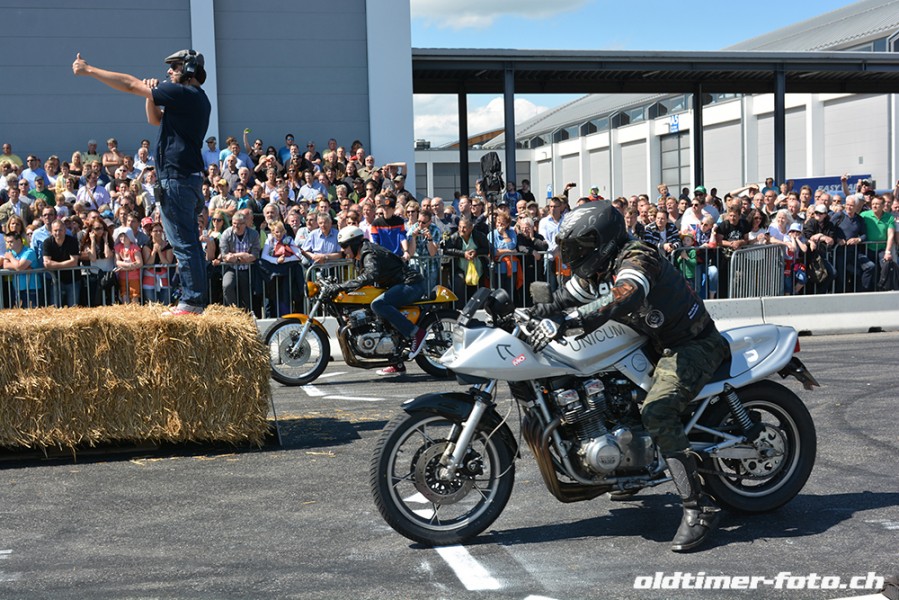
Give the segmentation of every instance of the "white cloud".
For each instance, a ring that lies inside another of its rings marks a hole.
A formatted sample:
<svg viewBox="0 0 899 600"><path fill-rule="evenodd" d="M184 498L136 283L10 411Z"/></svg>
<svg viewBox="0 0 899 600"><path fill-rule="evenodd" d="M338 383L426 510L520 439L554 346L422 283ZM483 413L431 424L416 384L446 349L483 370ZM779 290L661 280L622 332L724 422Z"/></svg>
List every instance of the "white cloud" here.
<svg viewBox="0 0 899 600"><path fill-rule="evenodd" d="M456 96L447 95L433 95L419 94L414 96L414 124L415 138L429 140L434 147L458 140L458 112ZM504 105L502 97L496 97L483 106L473 108L469 104L468 123L468 131L470 135L501 128L504 124ZM546 106L539 106L524 98L515 98L515 124L523 122L546 110Z"/></svg>
<svg viewBox="0 0 899 600"><path fill-rule="evenodd" d="M471 28L484 29L491 27L498 18L504 16L513 16L536 20L544 19L562 13L577 9L586 4L587 0L492 0L488 2L481 0L411 0L411 17L423 19L427 24L444 28L461 29Z"/></svg>

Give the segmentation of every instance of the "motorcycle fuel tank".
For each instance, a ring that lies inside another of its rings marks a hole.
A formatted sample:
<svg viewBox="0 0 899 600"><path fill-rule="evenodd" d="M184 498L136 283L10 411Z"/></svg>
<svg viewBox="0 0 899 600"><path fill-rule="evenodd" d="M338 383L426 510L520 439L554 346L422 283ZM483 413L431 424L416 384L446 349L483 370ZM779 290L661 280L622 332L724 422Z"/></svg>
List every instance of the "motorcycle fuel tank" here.
<svg viewBox="0 0 899 600"><path fill-rule="evenodd" d="M440 360L453 372L491 379L510 381L521 381L565 374L588 375L609 367L617 361L642 346L646 338L623 325L610 322L581 340L568 337L566 346L554 341L538 355L534 353L530 345L505 331L488 327L468 328L457 325L453 332L453 347Z"/></svg>

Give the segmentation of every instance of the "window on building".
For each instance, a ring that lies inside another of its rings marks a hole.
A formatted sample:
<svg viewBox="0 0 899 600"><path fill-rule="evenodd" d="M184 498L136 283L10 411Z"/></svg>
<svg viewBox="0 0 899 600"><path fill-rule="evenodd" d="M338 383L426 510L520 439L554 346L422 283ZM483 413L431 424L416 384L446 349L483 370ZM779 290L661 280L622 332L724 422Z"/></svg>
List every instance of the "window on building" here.
<svg viewBox="0 0 899 600"><path fill-rule="evenodd" d="M690 146L690 132L680 132L661 136L660 140L661 154L661 181L667 184L671 193L676 196L680 194L681 188L690 186L690 163L691 159Z"/></svg>
<svg viewBox="0 0 899 600"><path fill-rule="evenodd" d="M609 117L601 117L589 121L581 126L581 136L585 136L596 133L608 130L610 127L610 121Z"/></svg>

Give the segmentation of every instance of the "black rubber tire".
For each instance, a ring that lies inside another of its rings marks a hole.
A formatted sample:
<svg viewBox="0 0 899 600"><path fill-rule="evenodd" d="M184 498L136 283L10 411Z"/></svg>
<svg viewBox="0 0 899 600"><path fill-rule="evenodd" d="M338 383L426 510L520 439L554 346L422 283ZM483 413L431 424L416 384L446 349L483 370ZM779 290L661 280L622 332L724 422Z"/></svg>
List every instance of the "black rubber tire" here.
<svg viewBox="0 0 899 600"><path fill-rule="evenodd" d="M328 334L320 327L313 324L308 331L305 346L308 350L313 345L318 346L318 355L310 365L309 369L296 373L286 370L290 368L284 358L286 347L290 342L290 334L298 331L304 326L300 320L293 318L278 319L265 333L264 342L269 349L272 378L285 385L292 386L298 386L310 383L319 377L326 369L330 356L330 343Z"/></svg>
<svg viewBox="0 0 899 600"><path fill-rule="evenodd" d="M418 326L425 327L428 332L425 341L425 348L415 358L416 363L426 372L436 378L448 378L453 376L453 372L434 360L444 353L452 344L452 337L451 323L455 323L459 316L459 311L455 310L445 309L428 313Z"/></svg>
<svg viewBox="0 0 899 600"><path fill-rule="evenodd" d="M783 434L785 464L766 480L760 478L758 486L747 486L736 478L706 473L702 474L705 490L714 497L721 506L740 513L755 514L769 512L782 506L794 498L803 488L811 473L815 462L817 443L815 426L807 407L791 390L776 382L765 380L736 391L748 412L760 415L763 423L776 427ZM726 400L722 399L708 409L701 419L703 425L733 433L740 431L733 420ZM702 468L718 471L724 469L731 471L741 461L734 459L718 459L702 454ZM757 469L765 469L765 462L754 460Z"/></svg>
<svg viewBox="0 0 899 600"><path fill-rule="evenodd" d="M375 503L381 515L392 528L407 538L428 546L437 546L463 543L478 535L491 525L504 509L512 493L515 475L514 454L499 435L487 438L490 431L479 431L472 445L483 450L482 459L489 471L484 480L488 484L483 488L469 489L465 495L444 504L435 503L424 498L415 501L414 496L421 496L421 490L412 479L423 452L436 444L442 444L447 438L433 437L427 434L454 425L450 420L430 412L417 412L411 414L403 413L391 420L382 431L370 465L370 484ZM469 499L474 500L472 508L451 519L445 514L439 515L444 521L433 522L438 516L437 508L451 512ZM477 480L477 476L470 478L460 474L456 481ZM424 513L429 510L434 513L429 519ZM426 507L416 511L411 505ZM404 449L405 442L410 442L409 449Z"/></svg>

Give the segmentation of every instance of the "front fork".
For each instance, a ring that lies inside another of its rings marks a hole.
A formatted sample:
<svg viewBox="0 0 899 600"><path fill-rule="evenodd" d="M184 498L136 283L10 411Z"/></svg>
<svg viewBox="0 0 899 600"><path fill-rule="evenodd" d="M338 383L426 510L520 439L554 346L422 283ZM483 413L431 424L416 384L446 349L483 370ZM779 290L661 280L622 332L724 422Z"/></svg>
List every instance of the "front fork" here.
<svg viewBox="0 0 899 600"><path fill-rule="evenodd" d="M476 400L469 415L460 428L454 426L445 450L439 462L443 467L440 474L442 480L451 480L455 477L457 470L461 467L468 448L475 436L482 417L492 404L492 397L496 384L496 379L471 389ZM458 432L458 436L454 435Z"/></svg>
<svg viewBox="0 0 899 600"><path fill-rule="evenodd" d="M298 352L305 340L307 334L313 323L313 318L316 314L322 303L321 299L317 299L309 314L307 319L302 328L299 335L296 340L291 346L289 351L292 355Z"/></svg>

